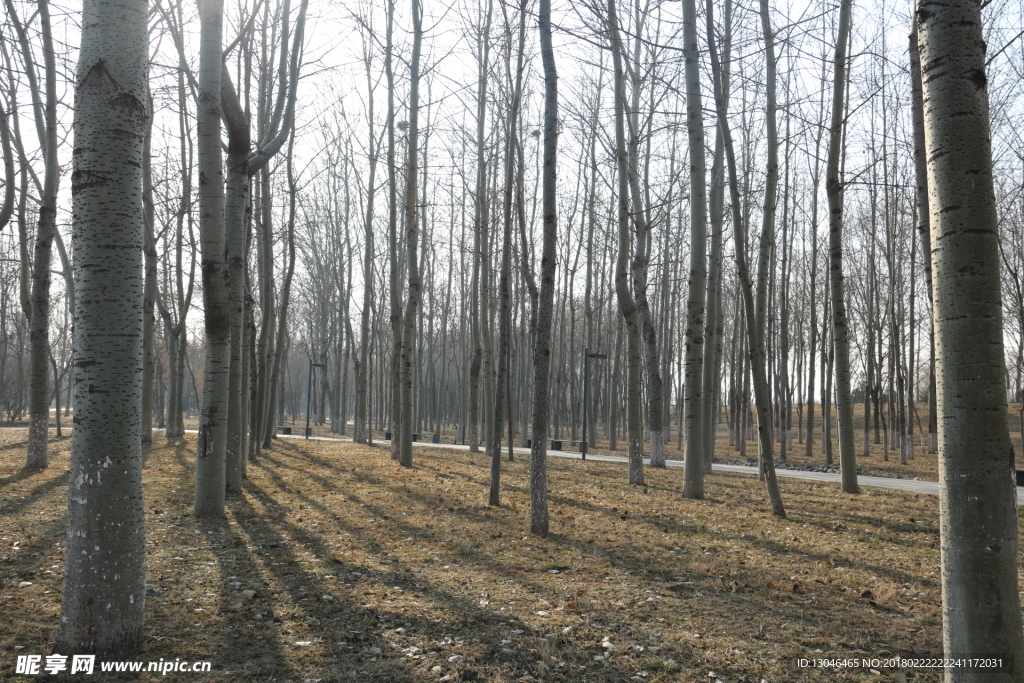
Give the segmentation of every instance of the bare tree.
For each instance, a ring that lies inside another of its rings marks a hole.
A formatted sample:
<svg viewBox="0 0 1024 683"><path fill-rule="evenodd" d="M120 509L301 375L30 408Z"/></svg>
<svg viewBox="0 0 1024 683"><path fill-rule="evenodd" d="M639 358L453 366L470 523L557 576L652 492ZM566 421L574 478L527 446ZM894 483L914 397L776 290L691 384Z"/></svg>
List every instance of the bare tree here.
<svg viewBox="0 0 1024 683"><path fill-rule="evenodd" d="M836 404L839 424L840 462L843 492L858 493L851 390L850 348L843 266L843 187L840 175L840 161L843 139L844 117L844 92L846 84L847 44L849 38L852 0L841 0L835 55L830 133L826 177L826 191L829 204L830 225L829 238L829 274L835 377Z"/></svg>
<svg viewBox="0 0 1024 683"><path fill-rule="evenodd" d="M706 241L707 231L707 192L703 110L700 86L700 71L697 35L697 17L695 0L684 0L683 8L687 119L690 171L690 257L687 286L688 292L685 333L684 410L685 454L683 496L687 498L703 498L706 453L703 432L706 425L702 412L707 406L704 400L705 300L707 293Z"/></svg>
<svg viewBox="0 0 1024 683"><path fill-rule="evenodd" d="M544 104L542 203L543 244L541 262L536 334L533 359L533 398L532 435L530 470L531 533L545 535L549 532L547 494L546 450L549 413L550 347L555 278L557 238L556 183L558 95L556 67L551 39L550 0L539 0L538 18L545 87Z"/></svg>

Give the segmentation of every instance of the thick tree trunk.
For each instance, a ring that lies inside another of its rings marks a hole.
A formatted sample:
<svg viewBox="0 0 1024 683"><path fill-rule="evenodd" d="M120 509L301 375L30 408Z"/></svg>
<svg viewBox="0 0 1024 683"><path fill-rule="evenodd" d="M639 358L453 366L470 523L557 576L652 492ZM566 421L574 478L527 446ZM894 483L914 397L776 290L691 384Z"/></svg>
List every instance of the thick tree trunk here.
<svg viewBox="0 0 1024 683"><path fill-rule="evenodd" d="M951 654L993 652L1008 658L1011 671L998 672L958 668L945 669L947 683L995 683L1024 681L1024 646L1018 588L1018 524L1006 398L999 249L993 181L985 50L979 3L972 0L952 0L943 4L917 2L921 71L929 75L923 82L925 148L928 170L939 425L940 509L944 651Z"/></svg>
<svg viewBox="0 0 1024 683"><path fill-rule="evenodd" d="M156 332L155 303L157 295L157 254L153 228L155 217L153 194L151 154L152 115L148 122L144 141L143 158L143 191L142 200L145 223L144 264L143 348L141 423L141 444L152 444L153 436L154 375L156 356ZM147 100L151 111L153 105Z"/></svg>
<svg viewBox="0 0 1024 683"><path fill-rule="evenodd" d="M198 146L200 229L206 348L198 441L194 512L196 517L224 517L230 348L230 331L228 266L225 260L224 200L224 177L221 152L221 69L223 0L205 0L200 6L200 57L197 130Z"/></svg>
<svg viewBox="0 0 1024 683"><path fill-rule="evenodd" d="M142 645L145 598L145 539L140 432L144 279L142 272L144 229L141 198L143 142L147 124L147 11L145 0L134 0L113 6L96 0L84 1L74 114L73 239L75 279L79 294L74 313L74 421L61 618L55 648L60 654L108 653L132 650Z"/></svg>

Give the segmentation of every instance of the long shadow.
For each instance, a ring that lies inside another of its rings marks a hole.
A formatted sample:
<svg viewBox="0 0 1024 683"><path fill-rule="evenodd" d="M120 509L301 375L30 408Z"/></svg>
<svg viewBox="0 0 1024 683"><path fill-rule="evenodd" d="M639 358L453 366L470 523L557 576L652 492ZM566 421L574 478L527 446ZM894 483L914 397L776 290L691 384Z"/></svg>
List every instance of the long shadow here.
<svg viewBox="0 0 1024 683"><path fill-rule="evenodd" d="M199 525L217 561L220 574L220 604L219 615L228 625L221 631L225 634L220 652L231 653L232 659L224 664L248 677L254 674L266 675L271 672L275 675L294 676L300 674L289 661L274 627L274 619L268 614L266 619L255 619L255 614L263 614L258 611L265 590L263 586L256 587L256 581L261 575L261 566L250 551L247 539L232 526L221 520L204 520ZM256 590L261 597L250 602L241 592L242 588ZM245 523L245 518L236 516L240 529ZM242 603L241 607L235 608L238 603Z"/></svg>
<svg viewBox="0 0 1024 683"><path fill-rule="evenodd" d="M382 562L392 564L394 568L389 573L361 565L353 565L363 573L387 585L405 585L445 607L447 613L453 615L459 623L451 623L455 628L473 630L519 626L525 633L533 630L529 625L522 623L512 615L482 608L476 602L448 593L430 585L428 580L417 577L414 570L404 567L401 562L377 546L367 545L367 551L378 556ZM371 541L377 530L357 529L326 509L322 503L290 489L273 471L267 471L279 487L309 504L311 509L320 509L342 529L358 540ZM388 516L386 511L349 493L343 494L352 505L360 505L370 514L390 523L402 534L434 539L435 535L420 527L407 524ZM542 587L526 580L521 569L513 569L501 564L478 557L474 559L462 558L474 565L510 579L540 595L546 592ZM292 467L303 472L306 477L334 488L337 484L307 471ZM519 662L521 668L532 674L538 673L531 660ZM316 544L323 555L327 552L320 541L306 534L307 539ZM623 670L612 680L625 680L629 675ZM483 521L477 516L468 520L479 524ZM345 565L344 561L334 558L334 562ZM487 521L493 524L498 521L492 518ZM270 503L273 499L267 496L265 502ZM494 664L494 659L484 663ZM411 491L406 491L406 495L413 495Z"/></svg>
<svg viewBox="0 0 1024 683"><path fill-rule="evenodd" d="M779 604L763 593L746 596L742 594L728 594L724 598L739 613L749 613L753 610L770 612L787 617L790 621L801 622L811 626L821 626L827 615L816 616L813 609L800 604ZM552 539L565 546L573 547L583 554L602 555L613 560L620 569L641 578L651 577L651 567L646 562L630 553L629 549L617 550L595 541L582 541L566 535L552 535ZM655 528L681 535L697 532L709 533L706 528L680 523L671 517L631 514L634 520L651 525ZM798 554L812 561L826 562L834 556L817 553L809 553L770 540L754 539L747 537L744 542L775 554ZM850 561L849 564L860 566L877 574L889 575L896 581L919 583L918 579L908 574L893 572L877 566ZM490 525L499 522L494 517L485 517L457 508L447 508L449 512L477 525L487 521ZM561 504L606 514L613 512L606 507L597 506L571 498L561 497ZM481 561L476 563L497 572L509 575L521 584L528 584L518 572L509 572L508 566L492 562ZM395 483L354 471L352 476L363 483L392 488ZM349 494L348 498L354 503L363 505L382 520L393 522L384 511ZM434 504L434 497L414 493L404 481L402 487L404 495L416 498L426 504ZM420 536L434 537L423 529L398 522L397 526L407 533L411 531ZM303 453L293 454L325 467L331 467L337 464ZM299 471L323 484L328 485L328 480L297 467L280 463L290 470ZM700 574L693 578L703 579L709 590L721 590L710 585L718 578ZM459 473L456 477L479 487L480 483L471 476ZM426 466L425 469L441 476L437 468ZM283 481L278 478L277 483L288 490ZM317 502L305 497L313 508ZM505 520L502 526L508 526L511 521ZM303 494L291 492L301 498ZM713 539L710 545L718 545ZM738 490L746 487L735 486Z"/></svg>
<svg viewBox="0 0 1024 683"><path fill-rule="evenodd" d="M51 492L58 487L67 485L69 474L66 470L65 472L40 483L27 493L22 495L21 499L16 501L12 500L0 506L0 517L12 517L18 514L33 503ZM33 472L27 476L38 474L38 472Z"/></svg>
<svg viewBox="0 0 1024 683"><path fill-rule="evenodd" d="M17 483L40 473L40 470L28 470L23 468L16 471L14 474L7 477L0 478L0 489L1 489L8 485Z"/></svg>
<svg viewBox="0 0 1024 683"><path fill-rule="evenodd" d="M318 627L324 608L315 607L320 603L314 597L332 593L319 576L302 568L303 564L291 548L291 543L281 531L287 529L294 538L303 537L307 542L313 539L302 528L282 521L279 529L259 514L247 498L241 498L237 504L239 526L249 534L250 541L255 545L271 548L277 552L270 555L272 561L263 563L264 571L274 577L285 593L286 600L276 599L272 587L267 586L266 600L272 609L275 623L285 615L288 607L305 616L302 620ZM345 626L359 624L362 628L356 629L349 628L350 636L364 636L376 626L375 620L369 619L370 613L347 601L336 606L332 604L329 611L362 614L358 617L345 620ZM272 500L260 487L249 481L243 487L247 492L268 502ZM414 680L411 672L400 667L398 671L391 670L389 674L397 676L394 681ZM404 663L400 652L391 651L389 659L393 659L395 663ZM363 640L384 643L384 639L379 636ZM351 665L357 669L364 668L362 662ZM334 616L332 622L341 622L341 616ZM355 629L360 633L351 633Z"/></svg>

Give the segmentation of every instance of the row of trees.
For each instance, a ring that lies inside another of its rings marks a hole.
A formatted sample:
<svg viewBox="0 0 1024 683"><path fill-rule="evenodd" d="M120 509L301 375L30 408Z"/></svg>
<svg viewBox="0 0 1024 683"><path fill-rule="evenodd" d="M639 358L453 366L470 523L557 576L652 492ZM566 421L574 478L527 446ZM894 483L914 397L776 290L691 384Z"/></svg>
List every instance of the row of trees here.
<svg viewBox="0 0 1024 683"><path fill-rule="evenodd" d="M185 7L130 3L117 9L86 0L75 82L71 258L58 231L60 159L57 58L46 0L27 13L5 0L14 40L4 41L10 113L4 115L5 223L16 213L20 232L19 292L28 331L28 467L44 467L50 404L62 381L51 343L50 249L56 243L73 321L72 388L75 420L61 649L116 650L140 643L144 597L141 448L152 436L158 365L167 368L165 421L168 439L182 436L189 309L201 293L204 341L194 514L220 518L227 493L241 489L246 463L271 444L288 350L303 349L340 432L350 410L343 386L352 375L356 441L369 441L373 404L392 427L392 457L411 467L415 420L441 422L444 402L468 429L471 451L484 439L492 462L490 503L500 504L501 447L515 403L531 423L531 529L547 534L545 455L550 420L580 405L566 377L583 347L612 351L593 396L610 442L617 439L622 402L631 484L644 483L644 440L653 466L664 466L669 406L676 404L686 453L684 496L701 499L714 454L714 423L726 392L736 420L753 398L762 472L773 513L786 515L774 470L776 437L788 448L795 405L798 434L813 448L815 391L820 389L826 426L835 401L843 490L858 492L852 404L858 376L866 414L883 415L904 459L911 457L915 394L927 383L933 436L942 458L946 652L979 652L996 645L1013 655L1016 681L1024 664L1016 583L1016 510L1005 458L1009 451L999 264L1014 272L1015 260L1000 257L986 66L1002 52L986 58L977 3L920 6L912 18L911 64L898 76L887 72L884 32L875 93L853 102L850 0L818 16L785 17L764 1L741 17L727 0L719 23L714 3L684 0L678 21L660 7L603 5L578 8L576 33L601 49L566 106L560 108L549 3L537 7L543 80L540 128L531 126L529 6L483 3L463 17L476 85L433 96L443 58L425 45L423 6L411 0L408 44L396 45L397 7L386 4L382 39L372 7L352 12L366 81L361 117L348 117L349 93L319 116L323 144L300 166L297 112L306 41L307 2L245 5L228 18L221 0L201 1L196 65ZM850 177L850 130L860 111L871 161ZM29 93L39 164L30 161L16 102L20 87ZM460 126L441 103L475 91ZM828 204L827 260L819 257L819 196ZM386 83L386 116L378 127L374 102L379 80ZM175 140L154 164L154 132ZM559 127L571 121L576 139L559 149ZM921 296L933 299L931 320L915 315ZM374 212L377 190L386 191L387 219ZM713 102L714 125L705 126L704 91ZM559 182L559 157L579 161ZM288 313L296 292L304 295L299 317ZM850 249L871 254L853 271ZM29 257L28 223L37 216ZM387 180L376 180L382 156Z"/></svg>

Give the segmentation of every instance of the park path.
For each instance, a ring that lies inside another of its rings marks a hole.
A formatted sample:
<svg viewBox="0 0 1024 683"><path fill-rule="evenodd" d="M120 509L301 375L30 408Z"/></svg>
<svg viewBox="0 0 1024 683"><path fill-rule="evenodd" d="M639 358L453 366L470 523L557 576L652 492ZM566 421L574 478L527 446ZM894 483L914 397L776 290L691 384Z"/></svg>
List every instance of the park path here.
<svg viewBox="0 0 1024 683"><path fill-rule="evenodd" d="M938 482L863 475L858 475L858 484L865 486L937 495L940 491ZM776 472L778 477L820 482L841 483L841 475L837 473L809 471L778 468ZM715 463L713 467L713 472L727 472L754 475L758 475L758 469L752 466L732 465ZM450 444L436 444L425 442L414 442L416 447L469 451L468 445ZM589 454L588 460L604 462L627 463L626 456ZM558 451L549 449L546 454L550 457L581 460L579 452ZM345 442L351 442L351 438L312 436L309 440ZM1017 487L1017 497L1018 505L1024 504L1024 487ZM530 449L514 446L513 453L520 455L530 455ZM678 468L684 467L682 461L669 459L666 466ZM279 434L277 438L288 439L305 439L300 435L289 435ZM378 438L375 442L389 442ZM196 430L185 430L190 433L196 433ZM645 464L649 464L649 460L645 458ZM19 427L6 429L24 429Z"/></svg>
<svg viewBox="0 0 1024 683"><path fill-rule="evenodd" d="M937 495L940 491L938 482L863 475L858 475L858 481L861 486L866 486ZM777 477L824 482L841 483L841 475L837 473L809 471L776 468ZM752 466L732 465L715 463L713 467L713 472L729 472L754 475L758 475L758 468ZM425 442L415 442L414 447L435 448L469 451L468 445L448 444L436 444ZM626 456L589 454L586 459L603 462L626 463ZM548 457L581 460L579 452L559 451L548 449ZM312 436L310 440L335 441L352 441L347 438ZM513 452L518 455L530 455L530 448L514 447ZM668 467L683 468L683 461L668 459L667 463ZM304 439L301 435L279 435L278 438ZM1017 501L1024 504L1024 491L1018 491ZM377 442L389 442L378 438ZM645 464L649 464L649 460L645 458ZM508 452L506 447L502 452Z"/></svg>

